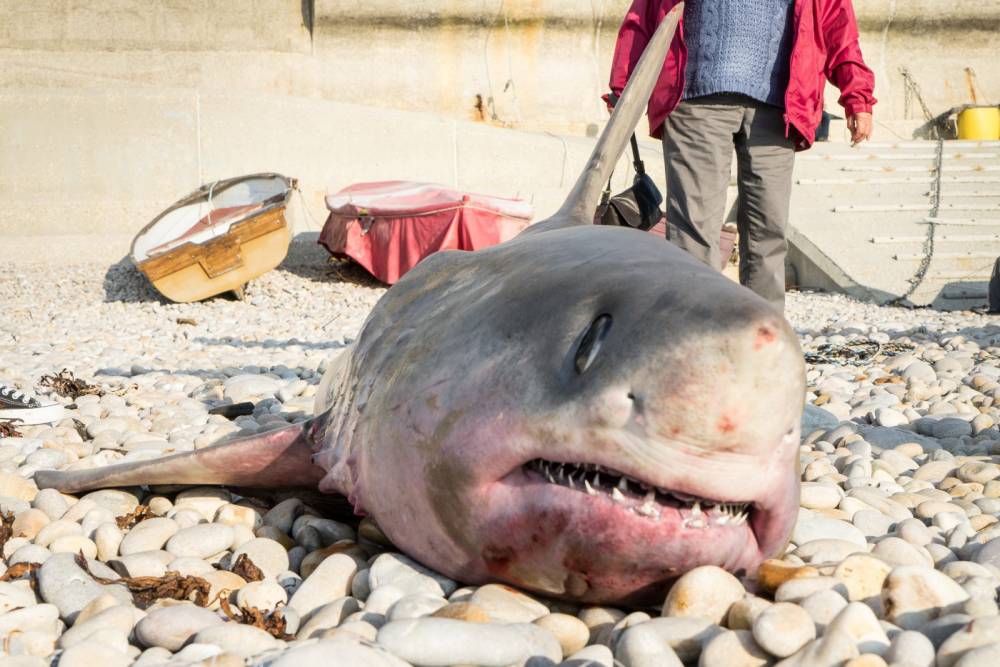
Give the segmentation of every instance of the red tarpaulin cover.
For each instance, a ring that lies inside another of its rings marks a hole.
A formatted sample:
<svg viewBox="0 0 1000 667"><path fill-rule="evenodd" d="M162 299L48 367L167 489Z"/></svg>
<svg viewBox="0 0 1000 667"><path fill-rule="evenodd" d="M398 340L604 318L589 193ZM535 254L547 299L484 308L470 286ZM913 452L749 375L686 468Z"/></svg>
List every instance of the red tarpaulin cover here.
<svg viewBox="0 0 1000 667"><path fill-rule="evenodd" d="M524 201L463 192L433 184L403 181L388 181L352 185L326 198L329 215L318 240L333 254L350 257L383 282L392 284L424 258L437 251L447 249L476 250L512 239L530 223L533 213L530 204Z"/></svg>

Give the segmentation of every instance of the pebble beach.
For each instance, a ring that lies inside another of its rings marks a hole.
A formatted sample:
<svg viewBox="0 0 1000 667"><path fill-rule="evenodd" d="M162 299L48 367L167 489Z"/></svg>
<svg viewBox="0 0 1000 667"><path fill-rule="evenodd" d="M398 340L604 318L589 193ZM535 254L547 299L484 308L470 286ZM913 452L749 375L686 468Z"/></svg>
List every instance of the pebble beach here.
<svg viewBox="0 0 1000 667"><path fill-rule="evenodd" d="M472 588L433 572L394 550L372 522L329 517L307 497L257 498L216 487L116 489L69 495L36 488L32 477L41 469L83 469L191 450L228 438L275 429L311 417L316 388L329 359L353 340L384 288L355 267L328 263L323 252L310 247L248 286L245 302L220 298L193 304L165 303L128 262L0 263L0 381L66 404L66 417L56 424L18 427L19 435L0 438L0 592L0 666L111 667L169 665L259 666L562 665L577 667L756 667L765 665L839 667L982 667L1000 664L1000 406L1000 319L982 314L873 306L838 295L789 293L786 313L808 355L806 404L800 453L802 492L799 518L786 552L743 579L714 567L697 568L679 579L659 607L638 610L574 605L492 584ZM39 387L39 379L66 370L102 391L72 399ZM249 400L253 413L230 419L210 409Z"/></svg>

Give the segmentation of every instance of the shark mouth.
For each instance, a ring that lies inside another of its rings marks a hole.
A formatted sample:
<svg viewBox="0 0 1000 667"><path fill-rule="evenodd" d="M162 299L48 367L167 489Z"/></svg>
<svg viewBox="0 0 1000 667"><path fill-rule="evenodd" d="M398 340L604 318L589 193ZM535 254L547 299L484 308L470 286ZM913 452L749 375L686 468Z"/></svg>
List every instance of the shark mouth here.
<svg viewBox="0 0 1000 667"><path fill-rule="evenodd" d="M619 472L597 464L576 464L549 461L544 459L534 459L523 465L524 472L530 477L539 477L549 483L565 487L591 496L604 498L628 511L651 520L659 520L665 511L672 509L680 514L683 527L690 529L699 529L717 526L740 526L748 523L754 508L752 503L726 502L689 495L653 486Z"/></svg>

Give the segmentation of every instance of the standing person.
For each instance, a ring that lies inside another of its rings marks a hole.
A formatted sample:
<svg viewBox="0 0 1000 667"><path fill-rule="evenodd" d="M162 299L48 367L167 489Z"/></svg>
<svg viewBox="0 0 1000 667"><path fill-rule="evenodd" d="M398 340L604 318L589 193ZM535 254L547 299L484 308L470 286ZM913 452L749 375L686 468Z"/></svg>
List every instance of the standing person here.
<svg viewBox="0 0 1000 667"><path fill-rule="evenodd" d="M719 245L733 150L737 153L740 281L782 311L784 306L786 238L794 153L810 147L822 114L824 78L838 86L854 144L871 137L874 76L861 57L855 14L850 0L687 0L680 25L649 103L650 135L663 140L666 167L668 239L711 266L720 267ZM660 21L681 0L634 0L620 30L611 69L610 87L615 96L620 95L633 68Z"/></svg>

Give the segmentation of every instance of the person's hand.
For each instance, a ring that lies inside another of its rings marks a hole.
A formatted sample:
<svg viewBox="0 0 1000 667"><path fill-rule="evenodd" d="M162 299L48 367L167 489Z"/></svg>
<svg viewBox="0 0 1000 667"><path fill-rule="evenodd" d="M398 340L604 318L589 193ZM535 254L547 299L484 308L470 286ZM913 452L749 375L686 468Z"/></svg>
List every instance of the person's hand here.
<svg viewBox="0 0 1000 667"><path fill-rule="evenodd" d="M871 113L865 112L858 113L847 117L847 126L851 133L852 146L855 146L866 140L870 139L873 127L873 118Z"/></svg>
<svg viewBox="0 0 1000 667"><path fill-rule="evenodd" d="M619 95L612 91L608 95L606 99L606 105L609 116L613 113L614 108L619 100Z"/></svg>

